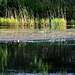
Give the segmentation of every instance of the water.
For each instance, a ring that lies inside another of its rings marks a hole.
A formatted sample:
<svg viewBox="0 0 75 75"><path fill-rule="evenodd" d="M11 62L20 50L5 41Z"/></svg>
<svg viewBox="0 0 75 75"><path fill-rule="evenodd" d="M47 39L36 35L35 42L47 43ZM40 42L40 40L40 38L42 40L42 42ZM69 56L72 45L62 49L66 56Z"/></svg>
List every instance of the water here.
<svg viewBox="0 0 75 75"><path fill-rule="evenodd" d="M75 40L66 40L62 41L51 41L49 42L45 41L47 42L43 41L45 42L41 41L37 42L38 41L34 42L10 42L0 43L0 75L75 75Z"/></svg>

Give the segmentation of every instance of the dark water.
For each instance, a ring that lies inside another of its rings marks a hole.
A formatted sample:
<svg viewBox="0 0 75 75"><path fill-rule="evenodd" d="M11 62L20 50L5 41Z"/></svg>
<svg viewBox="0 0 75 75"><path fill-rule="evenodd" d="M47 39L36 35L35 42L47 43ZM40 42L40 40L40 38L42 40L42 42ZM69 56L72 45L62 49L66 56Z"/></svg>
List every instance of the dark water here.
<svg viewBox="0 0 75 75"><path fill-rule="evenodd" d="M4 43L0 43L0 75L75 75L75 40L67 40L69 41L65 40L67 41L50 42L42 42L44 41L38 42L12 42Z"/></svg>

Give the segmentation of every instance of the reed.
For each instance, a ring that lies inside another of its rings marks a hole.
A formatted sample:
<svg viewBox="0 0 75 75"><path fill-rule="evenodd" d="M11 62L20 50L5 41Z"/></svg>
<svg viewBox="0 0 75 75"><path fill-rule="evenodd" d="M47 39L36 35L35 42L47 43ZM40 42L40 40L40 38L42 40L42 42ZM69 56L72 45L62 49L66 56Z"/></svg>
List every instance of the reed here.
<svg viewBox="0 0 75 75"><path fill-rule="evenodd" d="M60 24L60 29L66 29L66 25L67 21L63 18L61 18L59 22Z"/></svg>
<svg viewBox="0 0 75 75"><path fill-rule="evenodd" d="M50 19L48 18L46 18L45 28L48 29L50 29Z"/></svg>
<svg viewBox="0 0 75 75"><path fill-rule="evenodd" d="M51 29L59 29L60 28L59 25L59 19L57 18L53 19L51 19Z"/></svg>
<svg viewBox="0 0 75 75"><path fill-rule="evenodd" d="M66 23L67 21L63 18L55 18L51 19L51 22L49 17L45 18L47 17L42 18L44 17L40 18L38 17L34 17L34 13L32 11L32 13L30 16L27 10L26 11L26 7L23 7L23 9L20 9L18 14L17 15L17 10L14 11L14 13L13 15L11 10L7 11L6 15L3 19L1 16L0 21L1 28L0 26L0 28L5 29L66 29Z"/></svg>
<svg viewBox="0 0 75 75"><path fill-rule="evenodd" d="M40 28L42 29L46 29L44 28L49 29L50 29L50 22L49 18L44 18L46 19L43 18L41 19L40 20Z"/></svg>
<svg viewBox="0 0 75 75"><path fill-rule="evenodd" d="M29 18L25 17L19 18L15 18L12 16L9 18L0 18L0 23L1 27L0 28L7 29L5 28L10 29L36 29L34 28L39 29L39 28L42 29L50 29L50 21L47 17L47 19L43 19L43 18L38 20L37 18L33 19L35 18ZM66 29L66 20L63 18L59 19L61 18L54 18L56 19L51 19L51 29Z"/></svg>
<svg viewBox="0 0 75 75"><path fill-rule="evenodd" d="M42 29L46 28L45 27L46 20L42 18L41 20L40 18L40 28Z"/></svg>
<svg viewBox="0 0 75 75"><path fill-rule="evenodd" d="M56 19L52 19L51 22L51 29L66 29L66 23L67 21L63 18L54 18Z"/></svg>
<svg viewBox="0 0 75 75"><path fill-rule="evenodd" d="M39 19L37 18L35 18L34 22L35 20L35 29L38 29L39 27Z"/></svg>
<svg viewBox="0 0 75 75"><path fill-rule="evenodd" d="M75 4L74 0L68 0L70 1L65 0L61 1L62 0L32 0L34 1L30 0L22 0L24 1L20 0L0 0L0 16L5 16L5 12L6 10L11 8L12 11L14 11L16 8L18 16L20 13L21 10L22 12L22 9L26 9L29 14L27 15L31 15L33 13L31 12L32 10L35 17L37 16L37 12L40 16L38 17L42 18L42 16L47 17L45 18L50 17L50 13L49 15L50 12L52 16L57 17L62 17L62 15L65 19L69 20L74 19L75 11L74 13L75 10L74 8L75 6L74 2ZM14 15L14 12L12 12L13 13ZM47 14L48 12L48 16Z"/></svg>
<svg viewBox="0 0 75 75"><path fill-rule="evenodd" d="M75 26L75 20L73 19L71 21L72 27L74 30Z"/></svg>
<svg viewBox="0 0 75 75"><path fill-rule="evenodd" d="M8 28L13 29L14 27L14 29L18 28L19 23L17 19L12 16L10 17L12 18L7 18L8 22L8 24L10 27Z"/></svg>
<svg viewBox="0 0 75 75"><path fill-rule="evenodd" d="M19 23L17 19L15 19L12 15L11 18L0 18L0 22L2 30L3 29L9 29L10 27L10 29L14 28L18 28L18 25Z"/></svg>

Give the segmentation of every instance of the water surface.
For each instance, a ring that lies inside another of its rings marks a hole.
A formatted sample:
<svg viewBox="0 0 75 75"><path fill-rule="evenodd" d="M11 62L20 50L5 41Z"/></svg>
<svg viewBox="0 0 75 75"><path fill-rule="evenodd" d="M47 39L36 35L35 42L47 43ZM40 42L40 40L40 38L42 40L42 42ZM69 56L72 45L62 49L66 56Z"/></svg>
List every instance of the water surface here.
<svg viewBox="0 0 75 75"><path fill-rule="evenodd" d="M10 42L0 43L0 62L1 60L0 65L0 75L44 75L42 74L47 75L74 75L75 73L75 40L64 40L62 41L52 41L48 42L42 41L36 42L38 41L34 42Z"/></svg>

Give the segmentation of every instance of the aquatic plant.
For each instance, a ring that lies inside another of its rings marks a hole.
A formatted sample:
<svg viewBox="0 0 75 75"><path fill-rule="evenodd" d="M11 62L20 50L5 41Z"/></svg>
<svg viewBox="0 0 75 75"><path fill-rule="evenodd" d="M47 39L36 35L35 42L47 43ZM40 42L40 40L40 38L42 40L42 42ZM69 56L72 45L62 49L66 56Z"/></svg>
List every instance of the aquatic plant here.
<svg viewBox="0 0 75 75"><path fill-rule="evenodd" d="M8 28L13 29L14 27L14 29L18 28L19 23L17 19L12 16L10 17L12 18L7 18L8 22L8 24L10 27Z"/></svg>
<svg viewBox="0 0 75 75"><path fill-rule="evenodd" d="M0 22L3 29L8 28L6 29L11 28L9 29L14 28L18 28L19 23L17 19L15 19L12 15L11 18L0 18Z"/></svg>
<svg viewBox="0 0 75 75"><path fill-rule="evenodd" d="M32 15L30 17L29 14L25 7L22 7L24 8L19 10L19 14L18 15L16 11L15 10L13 15L11 12L11 10L7 11L6 16L5 18L0 18L0 23L3 29L7 28L8 29L35 29L33 28L39 29L37 28L42 29L66 29L66 20L63 18L55 18L51 19L51 21L50 23L50 18L49 17L47 18L42 18L42 19L38 17L39 18L35 18L32 11ZM51 23L51 25L49 24Z"/></svg>
<svg viewBox="0 0 75 75"><path fill-rule="evenodd" d="M57 18L53 19L55 18L51 19L51 29L59 29L60 28L59 23L59 19Z"/></svg>
<svg viewBox="0 0 75 75"><path fill-rule="evenodd" d="M28 30L30 27L30 23L31 21L29 17L27 21L28 26Z"/></svg>
<svg viewBox="0 0 75 75"><path fill-rule="evenodd" d="M28 26L29 22L28 24L30 17L28 15L28 10L27 12L26 7L23 7L23 8L19 10L19 15L17 15L18 17L17 16L18 19L20 28L25 29L30 28Z"/></svg>
<svg viewBox="0 0 75 75"><path fill-rule="evenodd" d="M8 20L6 18L2 18L1 16L0 21L1 28L0 26L0 28L5 29L8 27Z"/></svg>
<svg viewBox="0 0 75 75"><path fill-rule="evenodd" d="M72 26L74 23L75 25L75 20L73 18L71 21Z"/></svg>
<svg viewBox="0 0 75 75"><path fill-rule="evenodd" d="M42 29L46 28L45 27L46 20L42 18L41 20L40 18L40 28Z"/></svg>
<svg viewBox="0 0 75 75"><path fill-rule="evenodd" d="M38 29L39 27L39 19L38 18L34 18L35 20L34 19L35 23L35 29Z"/></svg>
<svg viewBox="0 0 75 75"><path fill-rule="evenodd" d="M67 21L63 18L59 19L60 30L61 29L66 29L66 25Z"/></svg>
<svg viewBox="0 0 75 75"><path fill-rule="evenodd" d="M72 19L71 21L72 27L73 28L75 28L75 20Z"/></svg>
<svg viewBox="0 0 75 75"><path fill-rule="evenodd" d="M66 29L66 23L67 21L63 18L55 18L51 20L51 29Z"/></svg>
<svg viewBox="0 0 75 75"><path fill-rule="evenodd" d="M34 18L31 18L30 23L30 29L34 29L35 25Z"/></svg>
<svg viewBox="0 0 75 75"><path fill-rule="evenodd" d="M45 27L46 29L50 29L50 19L48 18L46 18Z"/></svg>
<svg viewBox="0 0 75 75"><path fill-rule="evenodd" d="M5 18L0 18L0 24L1 24L6 22Z"/></svg>

